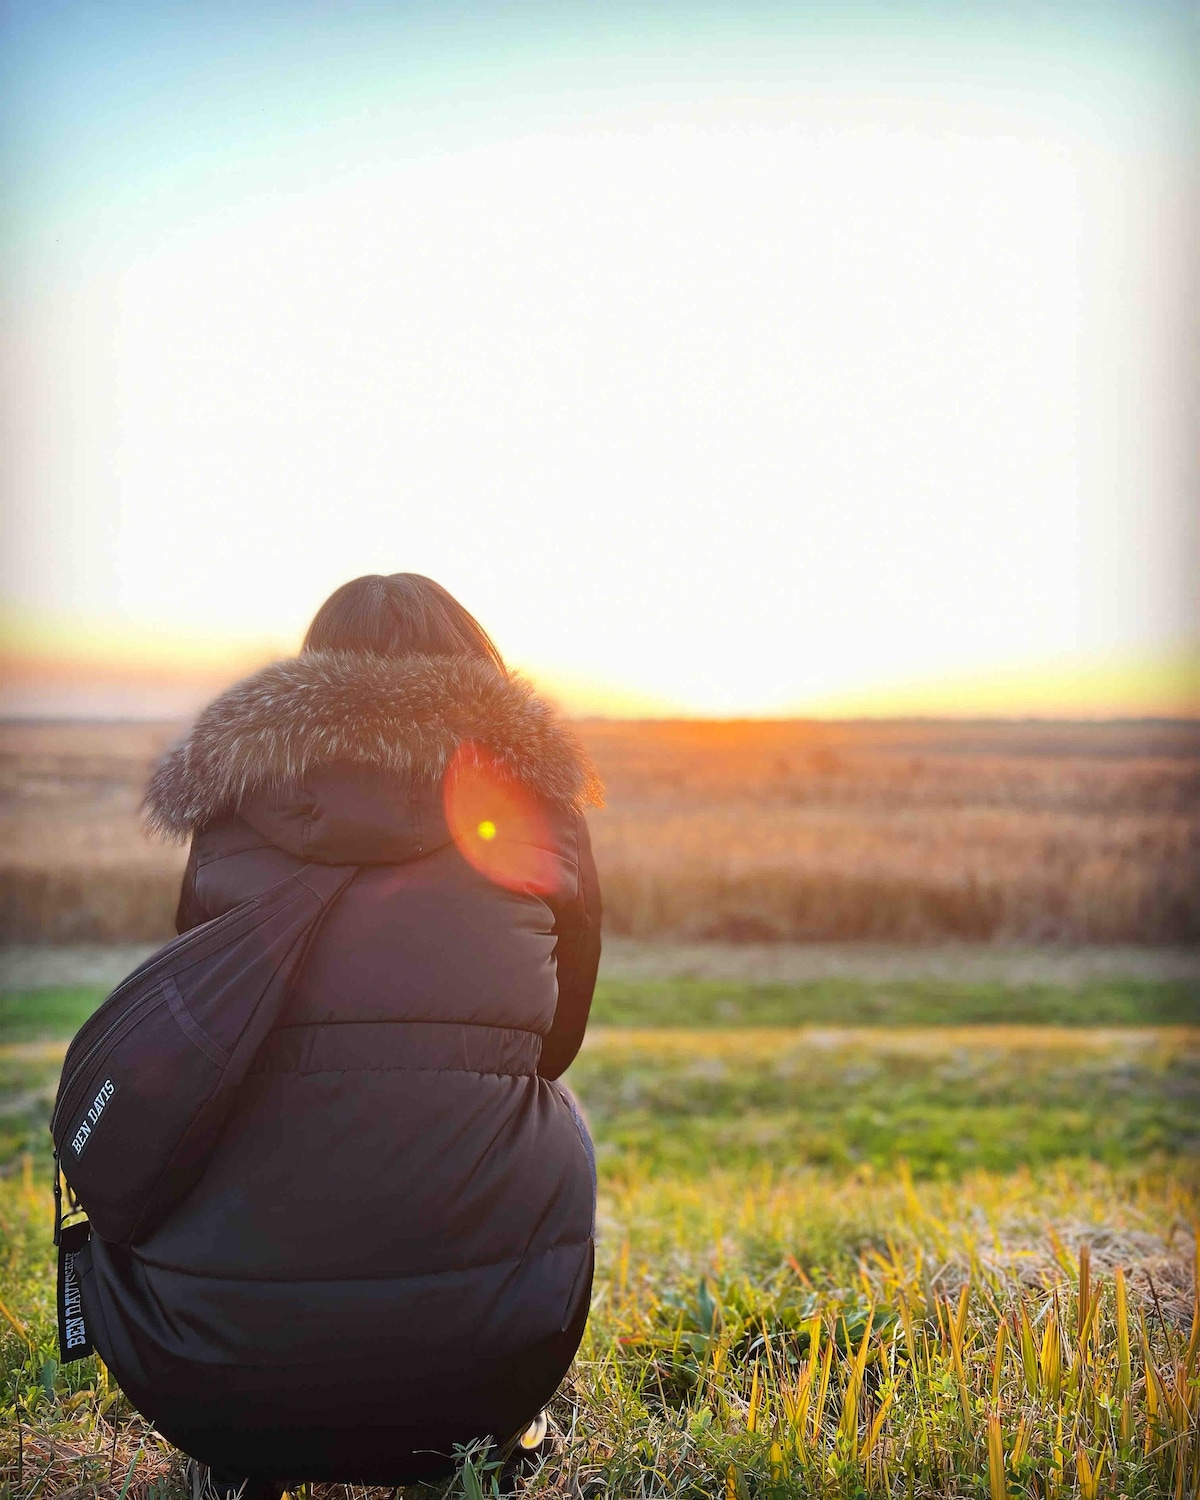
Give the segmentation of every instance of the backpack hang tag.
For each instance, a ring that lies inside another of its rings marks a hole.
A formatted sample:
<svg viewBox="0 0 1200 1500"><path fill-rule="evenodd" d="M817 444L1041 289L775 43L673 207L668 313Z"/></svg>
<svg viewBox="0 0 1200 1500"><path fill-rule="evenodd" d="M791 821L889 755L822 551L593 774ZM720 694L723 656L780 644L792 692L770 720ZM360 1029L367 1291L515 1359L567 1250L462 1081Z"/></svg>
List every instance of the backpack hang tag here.
<svg viewBox="0 0 1200 1500"><path fill-rule="evenodd" d="M75 1258L90 1240L90 1224L85 1219L61 1228L59 1240L57 1299L60 1363L65 1364L86 1358L95 1351L85 1324Z"/></svg>

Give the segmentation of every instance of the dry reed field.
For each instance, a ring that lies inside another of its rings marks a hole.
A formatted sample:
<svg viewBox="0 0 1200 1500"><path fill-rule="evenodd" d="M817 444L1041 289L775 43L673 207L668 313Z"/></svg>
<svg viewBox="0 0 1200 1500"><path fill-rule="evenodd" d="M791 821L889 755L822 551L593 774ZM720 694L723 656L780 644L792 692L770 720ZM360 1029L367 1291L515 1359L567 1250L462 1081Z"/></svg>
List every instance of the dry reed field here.
<svg viewBox="0 0 1200 1500"><path fill-rule="evenodd" d="M922 941L950 938L1037 942L1195 942L1200 933L1200 725L665 723L587 725L586 738L609 786L609 810L596 823L595 842L605 882L609 930L618 933L732 940L856 939Z"/></svg>
<svg viewBox="0 0 1200 1500"><path fill-rule="evenodd" d="M1186 944L1200 942L1200 723L617 722L589 721L578 727L608 786L608 806L591 819L610 933L639 938L757 942L840 940ZM178 725L6 723L0 731L0 940L31 942L153 940L169 933L183 852L146 841L137 827L140 792L152 761L179 732Z"/></svg>
<svg viewBox="0 0 1200 1500"><path fill-rule="evenodd" d="M7 723L0 728L0 940L45 942L151 940L169 936L183 863L183 852L147 840L140 831L138 808L149 768L179 731L175 726L131 724Z"/></svg>

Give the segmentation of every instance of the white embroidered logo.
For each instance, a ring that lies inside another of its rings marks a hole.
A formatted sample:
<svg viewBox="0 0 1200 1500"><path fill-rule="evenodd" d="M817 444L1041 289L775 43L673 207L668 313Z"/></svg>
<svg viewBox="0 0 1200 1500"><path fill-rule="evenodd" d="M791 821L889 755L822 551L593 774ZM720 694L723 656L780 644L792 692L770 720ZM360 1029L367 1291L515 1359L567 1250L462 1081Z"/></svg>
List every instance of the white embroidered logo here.
<svg viewBox="0 0 1200 1500"><path fill-rule="evenodd" d="M72 1252L64 1257L63 1327L65 1348L69 1349L86 1345L88 1339L82 1311L80 1290L75 1271L75 1256Z"/></svg>
<svg viewBox="0 0 1200 1500"><path fill-rule="evenodd" d="M115 1092L115 1085L111 1079L106 1079L88 1109L86 1117L81 1121L71 1143L74 1152L77 1158L90 1137L92 1131Z"/></svg>

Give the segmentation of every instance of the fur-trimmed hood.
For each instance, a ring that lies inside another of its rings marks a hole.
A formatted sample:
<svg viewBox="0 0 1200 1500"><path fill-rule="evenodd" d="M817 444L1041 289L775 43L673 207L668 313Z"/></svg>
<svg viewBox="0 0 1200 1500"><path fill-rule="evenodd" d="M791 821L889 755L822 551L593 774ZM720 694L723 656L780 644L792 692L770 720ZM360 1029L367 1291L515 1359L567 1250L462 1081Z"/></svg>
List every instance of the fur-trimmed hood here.
<svg viewBox="0 0 1200 1500"><path fill-rule="evenodd" d="M591 762L567 726L521 677L505 676L482 658L413 655L397 659L350 652L311 652L272 664L227 690L203 711L186 739L159 763L149 784L144 805L148 829L180 841L211 819L236 810L252 793L293 791L315 768L337 762L376 767L402 777L439 779L464 740L479 745L495 768L548 801L580 811L602 803L602 788Z"/></svg>

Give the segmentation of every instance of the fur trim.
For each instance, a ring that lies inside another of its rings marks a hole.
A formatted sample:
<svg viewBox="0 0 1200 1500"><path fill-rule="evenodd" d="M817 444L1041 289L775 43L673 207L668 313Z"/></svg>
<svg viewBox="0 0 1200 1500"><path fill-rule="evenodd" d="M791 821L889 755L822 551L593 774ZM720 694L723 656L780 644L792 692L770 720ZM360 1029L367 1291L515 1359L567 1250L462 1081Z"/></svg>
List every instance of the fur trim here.
<svg viewBox="0 0 1200 1500"><path fill-rule="evenodd" d="M311 652L270 665L227 690L203 711L186 740L161 761L150 780L144 805L147 828L169 839L184 840L197 827L242 805L252 793L298 789L306 774L321 765L339 761L374 766L408 777L440 778L462 741L476 742L500 771L550 802L580 810L602 804L602 788L591 762L568 728L522 678L502 675L488 662L471 657L386 657L348 652Z"/></svg>

